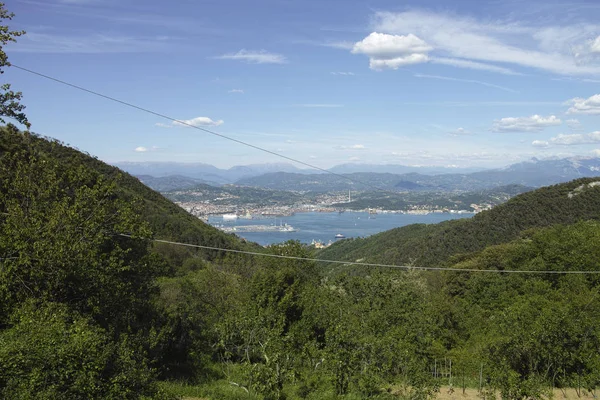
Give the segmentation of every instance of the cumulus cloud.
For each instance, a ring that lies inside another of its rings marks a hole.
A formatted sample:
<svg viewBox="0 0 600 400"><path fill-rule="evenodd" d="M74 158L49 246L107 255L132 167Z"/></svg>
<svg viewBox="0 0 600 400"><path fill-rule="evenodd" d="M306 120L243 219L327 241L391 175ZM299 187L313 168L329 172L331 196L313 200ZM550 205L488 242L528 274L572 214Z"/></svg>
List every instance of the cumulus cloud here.
<svg viewBox="0 0 600 400"><path fill-rule="evenodd" d="M550 143L556 145L562 145L566 146L575 145L580 145L600 143L600 131L596 131L588 134L568 134L570 135L560 134L555 137L550 139Z"/></svg>
<svg viewBox="0 0 600 400"><path fill-rule="evenodd" d="M262 64L282 64L287 63L286 57L280 54L272 53L265 51L267 50L252 51L243 49L235 53L222 55L215 58L219 59L223 59L244 61L249 63Z"/></svg>
<svg viewBox="0 0 600 400"><path fill-rule="evenodd" d="M587 99L581 98L573 98L566 103L571 105L566 114L579 114L596 115L600 115L600 93L592 96Z"/></svg>
<svg viewBox="0 0 600 400"><path fill-rule="evenodd" d="M538 132L547 127L556 126L561 124L561 120L553 115L547 117L543 117L539 115L535 115L528 117L513 117L503 118L494 122L494 126L490 129L494 132Z"/></svg>
<svg viewBox="0 0 600 400"><path fill-rule="evenodd" d="M382 47L379 41L373 40L363 43L373 35L356 44L352 51L359 52L364 47L369 48L372 67L386 67L392 68L411 63L430 61L462 68L476 69L499 73L514 73L510 66L516 66L536 69L562 75L600 75L600 65L586 55L593 53L600 54L600 38L589 41L591 35L597 36L600 26L591 24L560 25L547 23L535 25L503 20L485 20L448 13L416 10L401 12L376 12L372 19L372 30L385 37L408 38L418 38L413 49L408 45L404 52L395 55L390 51L386 52L386 57L377 58L374 48ZM398 62L384 62L399 57ZM372 60L383 60L378 63ZM412 41L404 39L407 43Z"/></svg>
<svg viewBox="0 0 600 400"><path fill-rule="evenodd" d="M156 146L153 146L149 148L144 146L139 146L134 149L135 152L145 152L156 151L160 150L160 147Z"/></svg>
<svg viewBox="0 0 600 400"><path fill-rule="evenodd" d="M549 147L549 143L548 141L536 140L532 142L532 146L541 148L545 148Z"/></svg>
<svg viewBox="0 0 600 400"><path fill-rule="evenodd" d="M195 127L208 126L220 126L225 122L222 120L213 120L208 117L197 117L190 119L186 120L174 121L171 125L187 127L191 126Z"/></svg>
<svg viewBox="0 0 600 400"><path fill-rule="evenodd" d="M418 37L412 34L404 35L392 35L383 33L373 32L368 36L354 45L351 52L355 54L364 54L368 56L370 61L370 69L379 70L387 68L396 69L403 66L427 62L429 58L427 53L431 51L432 47Z"/></svg>

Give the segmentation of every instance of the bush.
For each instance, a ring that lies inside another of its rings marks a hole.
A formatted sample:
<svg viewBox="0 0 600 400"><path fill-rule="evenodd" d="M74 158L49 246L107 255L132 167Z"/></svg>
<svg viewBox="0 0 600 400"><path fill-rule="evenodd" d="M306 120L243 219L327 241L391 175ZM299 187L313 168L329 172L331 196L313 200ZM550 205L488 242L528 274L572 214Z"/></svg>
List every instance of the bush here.
<svg viewBox="0 0 600 400"><path fill-rule="evenodd" d="M145 364L142 353L131 347L129 341L111 342L106 332L88 319L69 311L65 305L56 303L37 304L33 302L28 302L12 315L12 326L0 333L0 398L13 399L137 399L143 396L156 398L161 397L153 384L153 373Z"/></svg>

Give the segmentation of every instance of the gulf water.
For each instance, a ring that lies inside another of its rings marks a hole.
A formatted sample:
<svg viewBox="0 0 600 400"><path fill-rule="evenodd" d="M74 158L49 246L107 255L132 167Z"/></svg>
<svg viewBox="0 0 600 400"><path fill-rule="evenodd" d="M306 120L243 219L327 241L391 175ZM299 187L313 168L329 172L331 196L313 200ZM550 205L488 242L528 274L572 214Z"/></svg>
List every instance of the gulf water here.
<svg viewBox="0 0 600 400"><path fill-rule="evenodd" d="M324 242L335 241L335 234L343 234L346 238L359 237L366 237L377 233L395 228L417 223L433 224L452 219L471 218L473 214L462 214L440 213L420 215L393 213L384 213L373 215L363 212L326 213L310 212L308 213L298 213L292 216L286 217L251 219L239 219L232 221L224 221L221 216L214 216L209 218L209 223L213 225L219 225L231 227L235 226L260 225L276 225L287 224L298 230L294 232L281 232L277 231L255 232L241 232L236 234L239 236L262 245L266 245L283 242L289 240L297 240L303 243L310 243L314 240Z"/></svg>

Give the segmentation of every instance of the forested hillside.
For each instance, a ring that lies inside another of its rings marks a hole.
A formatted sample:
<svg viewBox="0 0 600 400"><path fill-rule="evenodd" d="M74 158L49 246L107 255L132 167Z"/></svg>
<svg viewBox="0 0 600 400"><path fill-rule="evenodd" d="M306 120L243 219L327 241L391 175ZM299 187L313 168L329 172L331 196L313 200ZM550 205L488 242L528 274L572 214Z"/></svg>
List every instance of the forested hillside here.
<svg viewBox="0 0 600 400"><path fill-rule="evenodd" d="M350 239L339 242L319 253L319 258L352 260L363 259L374 262L397 264L408 264L418 266L436 266L443 265L454 255L478 251L488 246L506 242L517 238L522 231L532 228L543 227L555 224L570 224L581 220L600 219L600 187L594 185L599 179L585 178L562 184L547 187L519 195L491 210L482 212L470 219L448 221L434 225L413 225L395 229L362 239Z"/></svg>
<svg viewBox="0 0 600 400"><path fill-rule="evenodd" d="M9 129L3 128L0 132L0 156L24 154L34 154L39 158L48 157L55 161L66 171L82 168L93 173L107 182L116 184L117 191L116 196L126 202L137 201L140 211L141 218L146 221L155 238L161 239L215 247L222 247L238 249L244 246L236 236L226 234L191 215L157 192L150 189L136 178L87 154L80 152L54 140L48 140L33 134L23 135ZM155 245L155 249L171 260L174 267L178 267L188 258L212 259L218 255L213 251L181 249L159 245Z"/></svg>
<svg viewBox="0 0 600 400"><path fill-rule="evenodd" d="M592 392L600 382L600 258L599 187L594 179L584 179L527 193L471 220L428 226L414 225L366 239L340 242L324 255L387 261L406 260L418 265L447 265L452 271L420 271L344 265L333 275L309 259L312 255L300 243L290 242L261 249L263 255L229 254L184 250L169 244L156 245L147 238L156 237L242 249L251 246L202 224L135 179L80 152L8 126L0 130L0 399L173 399L182 397L208 399L433 399L443 390L475 389L481 397L515 399L548 397L553 389L573 388L581 395Z"/></svg>

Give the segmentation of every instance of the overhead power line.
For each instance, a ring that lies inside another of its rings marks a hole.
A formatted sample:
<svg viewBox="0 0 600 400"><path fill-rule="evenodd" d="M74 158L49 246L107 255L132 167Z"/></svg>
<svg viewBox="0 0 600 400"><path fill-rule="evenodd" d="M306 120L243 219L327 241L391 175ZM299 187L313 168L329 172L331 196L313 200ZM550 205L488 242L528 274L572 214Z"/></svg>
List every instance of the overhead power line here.
<svg viewBox="0 0 600 400"><path fill-rule="evenodd" d="M463 268L441 267L421 267L402 265L385 264L332 260L304 257L280 255L216 247L177 242L159 239L153 239L139 238L155 242L182 246L196 248L257 256L300 261L320 262L327 263L373 267L392 268L410 271L411 270L434 271L440 272L447 271L451 272L486 273L530 274L532 275L539 274L543 275L580 274L600 274L600 270L594 271L580 271L534 270L500 270ZM131 235L123 234L116 235L134 239L139 239Z"/></svg>
<svg viewBox="0 0 600 400"><path fill-rule="evenodd" d="M205 128L200 127L161 113L116 98L51 76L11 63L11 67L15 68L34 75L50 80L113 102L171 121L181 125L196 129L245 146L273 155L298 164L323 172L330 174L351 182L360 184L382 192L397 194L399 193L393 191L384 189L370 183L352 178L314 165L264 148L250 143L227 136Z"/></svg>
<svg viewBox="0 0 600 400"><path fill-rule="evenodd" d="M339 174L311 164L228 136L205 128L199 127L189 123L149 109L88 89L83 87L15 64L10 65L15 68L23 71L61 84L120 104L188 127L261 151L316 170L324 172L354 183L358 183L382 192L397 194L398 193L384 189L363 181ZM155 242L227 252L274 258L329 263L345 265L353 265L373 267L393 268L407 270L440 271L483 273L542 274L600 274L600 271L555 271L515 270L490 270L435 267L419 267L387 264L356 262L278 255L207 246L183 243L157 239L148 239ZM120 234L120 236L132 238L130 235Z"/></svg>

